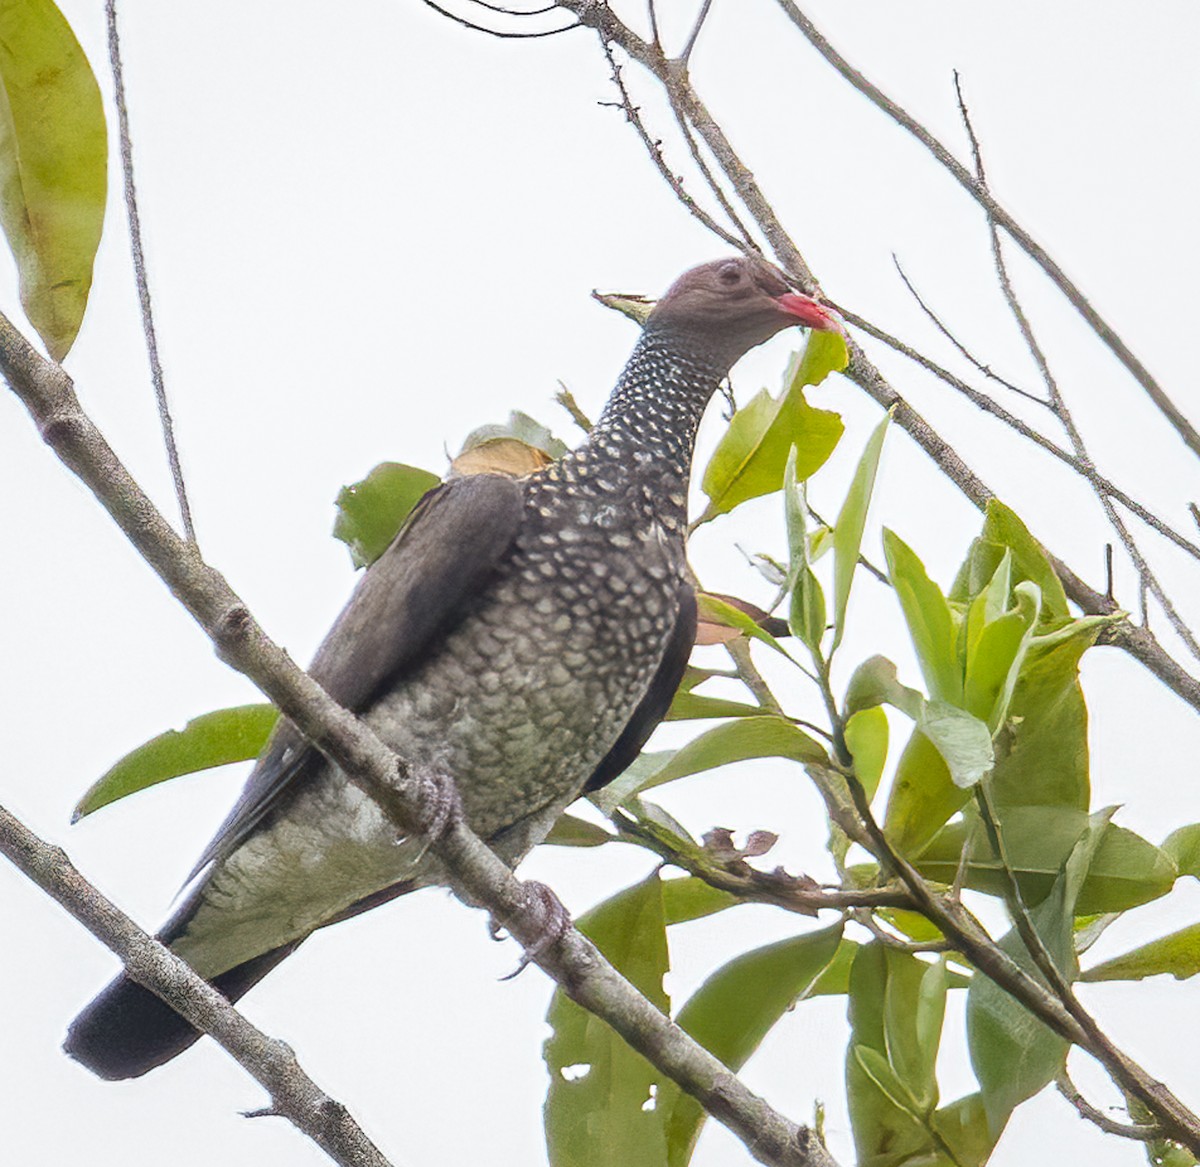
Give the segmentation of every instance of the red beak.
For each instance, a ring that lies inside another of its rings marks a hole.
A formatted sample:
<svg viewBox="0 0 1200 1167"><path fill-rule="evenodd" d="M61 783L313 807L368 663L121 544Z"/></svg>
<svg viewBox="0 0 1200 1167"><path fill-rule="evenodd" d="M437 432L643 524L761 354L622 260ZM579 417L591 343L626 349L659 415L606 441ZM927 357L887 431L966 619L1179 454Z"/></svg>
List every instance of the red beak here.
<svg viewBox="0 0 1200 1167"><path fill-rule="evenodd" d="M805 295L790 292L774 298L776 303L784 313L795 318L800 323L811 329L844 333L843 324L832 311L812 298Z"/></svg>

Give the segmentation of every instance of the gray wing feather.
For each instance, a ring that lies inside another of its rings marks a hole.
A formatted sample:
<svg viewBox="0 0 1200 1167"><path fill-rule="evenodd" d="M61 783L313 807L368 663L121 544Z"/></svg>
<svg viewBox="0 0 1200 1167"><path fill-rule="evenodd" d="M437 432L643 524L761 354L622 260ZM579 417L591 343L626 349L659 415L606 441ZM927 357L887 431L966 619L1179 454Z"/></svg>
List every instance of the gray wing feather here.
<svg viewBox="0 0 1200 1167"><path fill-rule="evenodd" d="M340 704L356 713L367 709L386 686L414 666L466 611L463 601L483 587L518 531L523 513L523 490L514 479L486 474L454 479L425 495L388 549L367 571L315 655L309 674ZM188 881L212 861L230 855L285 794L321 766L321 757L290 722L281 720L231 813L201 857Z"/></svg>

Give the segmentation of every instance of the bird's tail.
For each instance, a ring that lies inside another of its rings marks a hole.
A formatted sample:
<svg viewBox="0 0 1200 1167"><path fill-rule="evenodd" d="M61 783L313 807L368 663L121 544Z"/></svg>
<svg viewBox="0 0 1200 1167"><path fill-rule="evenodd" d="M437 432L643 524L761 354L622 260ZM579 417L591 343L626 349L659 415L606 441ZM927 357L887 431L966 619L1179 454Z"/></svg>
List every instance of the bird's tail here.
<svg viewBox="0 0 1200 1167"><path fill-rule="evenodd" d="M126 975L116 977L71 1024L64 1046L65 1052L103 1079L117 1080L137 1077L177 1056L197 1040L202 1034L164 1001ZM234 1003L296 948L300 940L262 954L213 978L212 985Z"/></svg>

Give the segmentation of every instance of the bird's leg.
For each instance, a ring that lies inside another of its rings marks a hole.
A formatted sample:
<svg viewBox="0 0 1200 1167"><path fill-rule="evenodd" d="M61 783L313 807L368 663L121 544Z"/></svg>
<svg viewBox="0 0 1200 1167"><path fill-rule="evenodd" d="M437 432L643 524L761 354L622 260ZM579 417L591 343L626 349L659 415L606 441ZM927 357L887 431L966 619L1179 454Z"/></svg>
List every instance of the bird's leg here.
<svg viewBox="0 0 1200 1167"><path fill-rule="evenodd" d="M524 880L522 884L526 904L536 919L534 938L526 945L516 969L500 979L509 981L518 975L544 952L563 938L572 926L572 920L568 911L557 895L549 886L534 880ZM502 927L493 917L489 923L489 930L493 939L498 939Z"/></svg>
<svg viewBox="0 0 1200 1167"><path fill-rule="evenodd" d="M444 836L449 829L462 819L463 811L461 799L456 783L451 775L442 770L422 768L413 773L413 778L420 787L419 816L416 826L421 839L421 849L416 861L423 857L431 842Z"/></svg>

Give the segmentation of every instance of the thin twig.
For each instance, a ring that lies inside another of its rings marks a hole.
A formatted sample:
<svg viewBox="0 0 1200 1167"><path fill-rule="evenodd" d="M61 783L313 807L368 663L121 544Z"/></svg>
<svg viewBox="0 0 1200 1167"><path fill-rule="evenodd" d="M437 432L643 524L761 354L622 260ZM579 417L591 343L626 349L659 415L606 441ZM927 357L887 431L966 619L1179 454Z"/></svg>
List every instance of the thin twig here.
<svg viewBox="0 0 1200 1167"><path fill-rule="evenodd" d="M43 841L0 806L0 852L123 960L128 976L156 993L191 1023L209 1034L269 1092L272 1112L281 1115L320 1146L336 1162L347 1167L390 1167L388 1162L341 1103L328 1096L306 1075L289 1046L254 1027L221 995L180 959L140 928L81 875L62 850Z"/></svg>
<svg viewBox="0 0 1200 1167"><path fill-rule="evenodd" d="M513 9L492 3L488 0L468 0L470 2L489 11L499 14L520 17L541 15L556 11L557 6L553 4L546 5L540 8L525 10Z"/></svg>
<svg viewBox="0 0 1200 1167"><path fill-rule="evenodd" d="M1064 1066L1054 1081L1060 1094L1074 1107L1081 1117L1090 1122L1106 1133L1119 1137L1142 1142L1151 1142L1163 1137L1161 1129L1156 1124L1144 1124L1124 1123L1111 1119L1087 1101L1075 1085Z"/></svg>
<svg viewBox="0 0 1200 1167"><path fill-rule="evenodd" d="M698 38L711 8L712 0L703 0L703 4L684 46L677 59L680 64L687 65Z"/></svg>
<svg viewBox="0 0 1200 1167"><path fill-rule="evenodd" d="M936 327L977 371L1009 390L1043 407L1049 408L1049 403L1036 395L1023 389L995 373L990 367L976 357L954 334L920 294L901 265L894 252L892 256L893 263L905 287L925 314Z"/></svg>
<svg viewBox="0 0 1200 1167"><path fill-rule="evenodd" d="M732 202L709 166L700 149L693 130L678 104L673 98L671 91L667 89L667 95L680 132L688 148L694 163L723 210L741 237L741 241L737 245L744 253L758 256L762 253L760 248L738 214Z"/></svg>
<svg viewBox="0 0 1200 1167"><path fill-rule="evenodd" d="M125 201L129 225L131 249L145 342L163 438L184 532L188 540L195 543L196 537L183 474L175 438L173 421L165 387L165 380L157 346L148 277L142 242L140 220L134 176L131 139L116 12L116 0L106 0L108 50L113 77L115 102L118 114L119 138Z"/></svg>
<svg viewBox="0 0 1200 1167"><path fill-rule="evenodd" d="M1005 299L1030 354L1039 370L1048 394L1050 406L1067 434L1077 459L1091 471L1095 469L1081 433L1076 424L1046 357L1011 283L995 218L988 212L988 223L995 271ZM1153 594L1177 634L1196 658L1200 660L1200 645L1189 627L1179 614L1106 492L1097 485L1093 474L1086 474L1109 521L1134 565L1144 586ZM970 140L979 185L987 191L987 182L980 143L975 133L962 91L958 72L954 76L959 111Z"/></svg>
<svg viewBox="0 0 1200 1167"><path fill-rule="evenodd" d="M593 427L593 423L583 411L570 391L563 382L558 380L559 389L555 396L555 401L562 406L569 415L574 423L586 434L590 433Z"/></svg>
<svg viewBox="0 0 1200 1167"><path fill-rule="evenodd" d="M507 31L492 29L455 14L444 8L433 0L421 0L424 4L442 16L463 27L502 39L534 39L554 36L581 26L579 21L559 28L534 31ZM497 12L506 11L487 4L481 6ZM556 10L559 5L551 5L548 9L538 11ZM528 15L525 13L509 13L513 15ZM479 4L479 0L472 1Z"/></svg>
<svg viewBox="0 0 1200 1167"><path fill-rule="evenodd" d="M948 953L954 950L947 940L923 941L916 941L899 937L882 927L871 910L859 909L851 912L851 918L871 933L873 937L886 947L909 954Z"/></svg>
<svg viewBox="0 0 1200 1167"><path fill-rule="evenodd" d="M1193 453L1200 455L1200 434L1171 400L1152 375L1054 260L992 196L990 192L919 122L846 61L792 0L778 0L780 7L824 59L849 83L929 150L937 160L1035 262L1087 322L1094 332L1143 389Z"/></svg>
<svg viewBox="0 0 1200 1167"><path fill-rule="evenodd" d="M877 888L833 888L819 886L810 878L792 876L781 868L768 872L757 871L741 860L724 861L698 848L688 852L680 851L618 807L609 817L619 834L660 856L664 861L718 889L728 892L744 902L767 904L799 915L814 916L821 911L868 911L881 908L913 910L913 900L907 891L896 886Z"/></svg>
<svg viewBox="0 0 1200 1167"><path fill-rule="evenodd" d="M743 242L720 225L697 202L686 189L681 178L670 169L663 155L661 141L651 138L642 120L639 109L633 103L622 76L621 66L617 62L607 42L602 42L605 55L610 67L612 79L618 90L621 99L618 106L624 112L626 119L634 128L656 168L683 206L710 231L738 250L745 250Z"/></svg>
<svg viewBox="0 0 1200 1167"><path fill-rule="evenodd" d="M661 52L662 44L657 13L657 8L655 0L647 0L648 19L651 33L652 42Z"/></svg>
<svg viewBox="0 0 1200 1167"><path fill-rule="evenodd" d="M846 321L915 363L968 399L981 410L989 414L1069 467L1099 490L1118 502L1152 529L1193 558L1200 559L1200 546L1187 538L1097 470L1092 462L1082 460L1047 437L992 399L906 343L835 301L827 300Z"/></svg>
<svg viewBox="0 0 1200 1167"><path fill-rule="evenodd" d="M750 691L763 709L784 717L782 708L754 663L752 658L749 641L745 636L739 636L725 644L725 649L735 665L739 679Z"/></svg>

